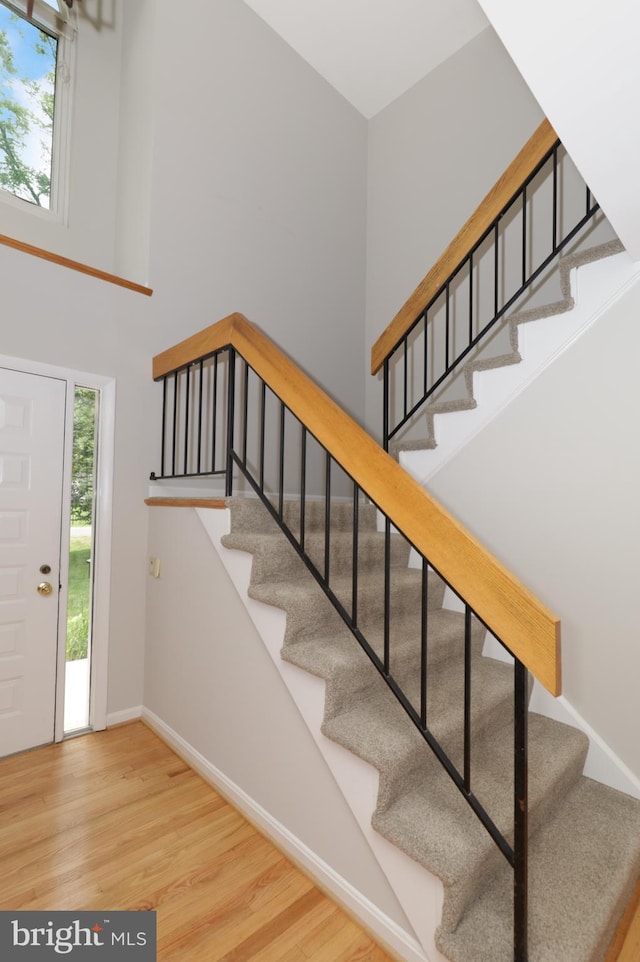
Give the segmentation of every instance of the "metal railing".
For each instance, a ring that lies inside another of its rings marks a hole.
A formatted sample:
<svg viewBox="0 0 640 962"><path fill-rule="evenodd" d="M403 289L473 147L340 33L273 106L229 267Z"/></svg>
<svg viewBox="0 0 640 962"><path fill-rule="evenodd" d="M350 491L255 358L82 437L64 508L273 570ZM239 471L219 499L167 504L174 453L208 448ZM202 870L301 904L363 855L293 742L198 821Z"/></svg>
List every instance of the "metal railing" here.
<svg viewBox="0 0 640 962"><path fill-rule="evenodd" d="M557 139L515 193L386 355L383 364L383 445L388 451L391 439L398 439L434 395L442 397L442 391L463 362L485 342L512 308L545 277L552 264L593 218L600 208Z"/></svg>
<svg viewBox="0 0 640 962"><path fill-rule="evenodd" d="M373 624L362 594L362 559L363 506L375 503L364 486L347 472L233 346L227 346L163 375L161 470L150 478L184 478L206 475L223 479L227 497L238 491L258 496L418 731L514 871L514 962L527 962L528 773L527 746L528 669L515 657L513 661L513 816L502 830L474 790L472 636L475 623L488 626L427 558L412 543L410 531L398 531L377 505L382 546L377 560L383 624ZM460 659L464 676L462 704L458 707L461 730L451 742L433 733L439 721L432 717L430 695L430 631L433 615L429 602L432 578L440 577L461 604ZM400 679L393 660L403 629L394 620L393 598L400 574L410 569L397 563L394 545L403 537L418 559L411 576L419 599L419 641L416 645L418 684L410 692ZM335 514L347 504L350 521L346 534L349 539L347 573L332 570L332 543L346 535L342 520L340 535L336 533ZM315 517L320 511L322 549L310 548L309 517L312 505Z"/></svg>

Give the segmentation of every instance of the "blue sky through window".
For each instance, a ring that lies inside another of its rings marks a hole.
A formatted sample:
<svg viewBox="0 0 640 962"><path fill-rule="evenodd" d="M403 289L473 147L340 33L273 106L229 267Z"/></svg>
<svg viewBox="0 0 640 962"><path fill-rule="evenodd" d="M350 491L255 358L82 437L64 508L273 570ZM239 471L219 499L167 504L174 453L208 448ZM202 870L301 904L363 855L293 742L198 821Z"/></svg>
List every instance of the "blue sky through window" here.
<svg viewBox="0 0 640 962"><path fill-rule="evenodd" d="M31 23L17 16L0 2L0 186L17 196L43 207L49 207L52 138L51 119L57 41L50 38Z"/></svg>

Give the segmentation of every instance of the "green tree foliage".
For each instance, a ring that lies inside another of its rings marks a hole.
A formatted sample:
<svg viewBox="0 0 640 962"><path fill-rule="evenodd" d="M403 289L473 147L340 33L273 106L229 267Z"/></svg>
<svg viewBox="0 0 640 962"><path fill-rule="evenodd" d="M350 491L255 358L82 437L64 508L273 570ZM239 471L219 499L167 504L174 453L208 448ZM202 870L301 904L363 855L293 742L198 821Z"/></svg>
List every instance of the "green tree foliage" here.
<svg viewBox="0 0 640 962"><path fill-rule="evenodd" d="M96 391L87 388L77 387L75 391L72 472L71 519L73 524L87 525L92 523L93 501L96 412Z"/></svg>
<svg viewBox="0 0 640 962"><path fill-rule="evenodd" d="M37 81L21 75L16 62L16 56L7 30L0 30L0 187L39 206L47 206L50 193L51 148L53 125L56 52L57 40L12 13L9 19L15 26L18 36L29 45L34 59L42 61L41 80ZM43 156L47 159L46 170L37 168L27 162L27 142L35 136L39 136ZM27 96L22 99L17 93L22 90Z"/></svg>

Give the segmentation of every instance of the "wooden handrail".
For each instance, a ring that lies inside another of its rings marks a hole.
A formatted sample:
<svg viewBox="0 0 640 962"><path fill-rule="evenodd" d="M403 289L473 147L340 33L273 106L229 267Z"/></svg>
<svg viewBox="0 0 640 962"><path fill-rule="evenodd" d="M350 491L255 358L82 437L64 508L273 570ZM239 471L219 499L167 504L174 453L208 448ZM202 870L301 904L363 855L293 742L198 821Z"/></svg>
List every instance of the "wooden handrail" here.
<svg viewBox="0 0 640 962"><path fill-rule="evenodd" d="M449 245L436 263L426 275L372 347L371 360L371 373L376 374L388 356L423 311L516 193L527 178L557 141L557 135L549 122L545 119Z"/></svg>
<svg viewBox="0 0 640 962"><path fill-rule="evenodd" d="M52 252L40 247L23 242L4 234L0 234L0 244L40 258L70 269L147 296L151 296L153 292L151 288L126 279Z"/></svg>
<svg viewBox="0 0 640 962"><path fill-rule="evenodd" d="M561 694L560 621L446 510L433 498L263 333L240 314L233 314L154 357L153 378L157 379L227 346L232 346L328 451L391 521L440 572L471 607L553 695Z"/></svg>

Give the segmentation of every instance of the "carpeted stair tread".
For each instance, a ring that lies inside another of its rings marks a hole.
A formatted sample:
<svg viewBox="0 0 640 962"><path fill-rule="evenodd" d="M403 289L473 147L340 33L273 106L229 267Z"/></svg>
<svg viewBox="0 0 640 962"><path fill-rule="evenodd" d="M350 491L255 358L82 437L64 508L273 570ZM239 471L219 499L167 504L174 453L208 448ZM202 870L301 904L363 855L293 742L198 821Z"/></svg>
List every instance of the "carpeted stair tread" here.
<svg viewBox="0 0 640 962"><path fill-rule="evenodd" d="M324 624L328 623L335 624L334 611L330 603L326 605L326 596L310 573L298 580L249 585L249 594L253 599L281 608L290 613L298 609L306 610L308 623ZM422 573L415 568L393 569L390 587L390 605L395 610L406 611L419 609L422 595ZM365 625L381 619L384 609L384 578L382 573L365 574L358 581L358 604L361 624ZM352 577L339 575L330 579L330 589L350 613L352 605ZM441 606L444 593L444 584L438 576L429 572L429 608L437 608Z"/></svg>
<svg viewBox="0 0 640 962"><path fill-rule="evenodd" d="M611 937L640 872L640 807L636 800L582 776L550 820L530 840L529 879L529 962L603 962ZM506 862L496 877L482 889L454 932L438 929L436 941L439 948L452 962L513 962L512 891L512 872Z"/></svg>
<svg viewBox="0 0 640 962"><path fill-rule="evenodd" d="M326 680L326 696L325 717L332 717L350 703L358 692L374 684L381 684L378 670L346 627L322 634L313 632L283 646L281 653L282 659ZM452 657L460 657L463 643L464 619L460 613L437 608L429 614L428 672L432 675L443 662ZM406 618L395 633L390 662L392 674L397 678L416 673L421 662L420 628ZM472 651L479 657L484 643L485 628L476 622L472 622ZM367 639L382 663L384 648L384 631L367 631Z"/></svg>
<svg viewBox="0 0 640 962"><path fill-rule="evenodd" d="M251 578L253 584L301 578L308 570L292 545L277 530L272 533L239 531L223 536L222 542L225 547L250 553L254 556ZM374 531L360 531L358 538L358 570L360 574L377 569L383 571L385 552L385 534ZM336 530L330 534L330 567L334 575L351 571L353 560L353 539L351 531ZM325 541L324 533L312 532L306 534L305 543L306 553L320 572L324 573ZM392 534L390 538L390 562L392 567L407 567L410 549L408 542L400 535Z"/></svg>
<svg viewBox="0 0 640 962"><path fill-rule="evenodd" d="M286 624L282 658L326 680L323 733L378 769L380 778L373 828L444 882L445 896L442 922L437 934L440 951L452 962L512 962L513 946L511 915L513 871L321 588L263 506L255 499L240 509L240 523L232 522L242 498L231 499L232 533L224 539L226 545L253 554L250 597L285 610ZM581 732L541 716L529 714L531 878L531 962L602 962L615 920L637 877L640 864L640 803L583 777L587 740ZM497 825L510 837L513 814L513 666L482 656L485 628L472 618L471 789ZM459 770L463 765L464 615L442 608L445 590L443 580L429 572L427 689L429 727ZM393 537L390 600L391 674L419 715L420 693L422 571L407 567L407 543ZM376 532L376 511L370 505L365 529L360 526L358 626L380 659L384 644L384 536ZM332 508L330 587L349 613L352 605L350 504ZM307 516L306 541L320 562L324 552L324 504L316 501ZM299 521L299 513L285 505L285 514Z"/></svg>
<svg viewBox="0 0 640 962"><path fill-rule="evenodd" d="M354 670L361 654L369 662L349 630L345 627L343 631L326 634L311 634L291 645L285 645L281 653L284 659L326 679L331 679L336 673ZM463 614L446 609L435 609L430 612L428 622L428 667L432 670L456 651L462 642L464 627ZM399 674L420 664L421 642L421 627L407 614L402 618L393 620L390 665L392 674ZM367 631L367 640L379 658L383 659L384 647L384 629L376 627ZM472 621L472 643L475 651L479 653L484 642L485 630L478 622Z"/></svg>
<svg viewBox="0 0 640 962"><path fill-rule="evenodd" d="M430 750L398 701L379 677L369 688L356 691L347 707L332 717L325 717L322 728L324 734L377 768L385 778L395 777L397 772L409 772L421 763ZM461 722L463 718L464 684L460 659L448 659L437 671L438 682L428 686L430 729L456 765L462 766ZM512 669L503 663L480 658L475 667L477 687L471 706L473 728L478 733L508 711L513 695ZM411 699L415 710L419 712L419 681L401 679L401 685Z"/></svg>
<svg viewBox="0 0 640 962"><path fill-rule="evenodd" d="M435 758L423 766L424 770L407 791L399 793L387 808L377 810L373 818L374 828L387 839L440 878L445 886L442 928L453 929L477 892L502 865L504 857ZM529 805L530 831L535 831L554 811L581 776L589 741L580 731L540 715L531 714L529 721ZM473 738L471 759L472 791L503 834L511 840L513 823L512 726L506 725L485 733L484 738Z"/></svg>

